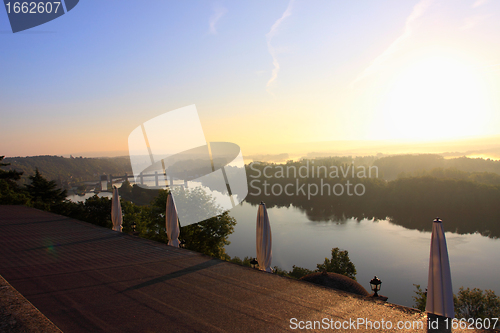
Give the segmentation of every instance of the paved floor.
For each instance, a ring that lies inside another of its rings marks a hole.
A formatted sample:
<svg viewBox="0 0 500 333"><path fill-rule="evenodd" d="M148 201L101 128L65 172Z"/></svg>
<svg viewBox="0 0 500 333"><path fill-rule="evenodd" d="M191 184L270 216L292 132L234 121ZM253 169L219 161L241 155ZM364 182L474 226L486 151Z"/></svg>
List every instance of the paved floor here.
<svg viewBox="0 0 500 333"><path fill-rule="evenodd" d="M307 325L307 321L337 322L364 320L391 322L394 328L398 321L424 321L423 314L404 307L370 300L350 294L324 288L210 258L201 254L134 237L61 216L21 206L0 206L0 274L64 332L271 332L290 331L296 324ZM336 331L364 331L365 326L361 325L358 330L351 328Z"/></svg>

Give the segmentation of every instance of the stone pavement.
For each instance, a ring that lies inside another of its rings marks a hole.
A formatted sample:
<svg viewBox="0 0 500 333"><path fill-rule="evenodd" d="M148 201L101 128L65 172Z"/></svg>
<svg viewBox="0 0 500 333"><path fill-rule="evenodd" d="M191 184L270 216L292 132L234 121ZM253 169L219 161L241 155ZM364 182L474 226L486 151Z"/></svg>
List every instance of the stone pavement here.
<svg viewBox="0 0 500 333"><path fill-rule="evenodd" d="M315 331L359 332L364 331L402 331L423 332L427 329L417 329L418 323L425 323L426 315L416 310L302 282L215 259L192 251L174 248L155 242L124 234L58 215L20 206L0 206L0 273L5 279L63 332L266 332L297 331L318 320ZM415 327L407 330L396 330L398 322ZM372 322L373 327L381 328L369 330L363 320ZM387 329L389 321L394 329Z"/></svg>

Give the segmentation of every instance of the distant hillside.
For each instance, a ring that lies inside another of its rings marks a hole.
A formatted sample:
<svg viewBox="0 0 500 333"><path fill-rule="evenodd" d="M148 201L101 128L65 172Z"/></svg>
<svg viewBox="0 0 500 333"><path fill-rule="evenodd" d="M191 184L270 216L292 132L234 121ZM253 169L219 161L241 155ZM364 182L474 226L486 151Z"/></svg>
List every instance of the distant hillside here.
<svg viewBox="0 0 500 333"><path fill-rule="evenodd" d="M326 157L314 159L318 165L324 163L342 164L354 161L355 165L374 165L378 167L379 178L393 180L399 177L420 176L426 175L438 178L443 178L468 180L492 185L500 183L500 161L486 159L461 157L457 158L447 159L440 155L434 154L420 154L418 155L398 155L379 158L375 156L355 157ZM21 157L5 158L3 162L12 164L5 170L13 169L24 172L21 182L26 183L29 176L33 174L37 167L44 177L50 180L55 180L61 185L75 184L84 181L92 181L97 180L99 175L110 174L117 176L132 173L129 157L97 158L68 158L57 156L35 156L31 157Z"/></svg>
<svg viewBox="0 0 500 333"><path fill-rule="evenodd" d="M372 164L378 167L380 177L389 180L393 180L398 177L412 175L421 175L434 169L447 169L451 168L460 171L471 173L489 173L500 174L500 161L478 158L472 158L462 157L450 159L446 159L442 156L434 154L420 154L418 155L400 155L384 157L377 160Z"/></svg>
<svg viewBox="0 0 500 333"><path fill-rule="evenodd" d="M132 171L129 157L99 158L68 158L57 156L35 156L31 157L21 157L5 158L3 162L12 164L3 169L13 169L24 172L21 182L25 184L28 180L28 176L33 175L36 167L44 177L49 180L55 180L61 185L70 183L74 184L83 181L89 181L98 180L98 176L104 174L110 174L118 176L127 173L132 175Z"/></svg>

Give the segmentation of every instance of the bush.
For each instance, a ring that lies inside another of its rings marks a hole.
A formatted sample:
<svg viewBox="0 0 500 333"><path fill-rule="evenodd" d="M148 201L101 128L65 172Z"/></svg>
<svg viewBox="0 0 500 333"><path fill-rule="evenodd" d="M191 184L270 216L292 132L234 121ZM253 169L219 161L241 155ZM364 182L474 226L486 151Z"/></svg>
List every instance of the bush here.
<svg viewBox="0 0 500 333"><path fill-rule="evenodd" d="M462 286L459 290L458 295L454 295L454 301L455 317L467 319L472 318L476 319L479 318L483 319L488 318L496 318L500 317L500 298L491 290L486 290L484 291L478 288L465 288ZM427 290L423 291L420 286L421 285L414 284L417 290L415 291L416 295L413 298L415 302L414 307L422 311L425 311L427 298Z"/></svg>
<svg viewBox="0 0 500 333"><path fill-rule="evenodd" d="M468 288L460 287L457 297L454 294L455 316L458 318L479 318L483 319L488 318L496 318L500 317L500 298L491 290L487 290L483 291L477 288L472 289Z"/></svg>
<svg viewBox="0 0 500 333"><path fill-rule="evenodd" d="M287 271L278 267L279 266L274 266L274 272L279 275L299 279L307 275L317 272L322 272L324 271L336 273L344 275L354 280L355 280L356 271L355 266L351 261L346 250L341 250L337 247L332 249L331 254L331 259L325 258L324 262L320 264L317 264L317 269L313 270L293 265L291 271Z"/></svg>

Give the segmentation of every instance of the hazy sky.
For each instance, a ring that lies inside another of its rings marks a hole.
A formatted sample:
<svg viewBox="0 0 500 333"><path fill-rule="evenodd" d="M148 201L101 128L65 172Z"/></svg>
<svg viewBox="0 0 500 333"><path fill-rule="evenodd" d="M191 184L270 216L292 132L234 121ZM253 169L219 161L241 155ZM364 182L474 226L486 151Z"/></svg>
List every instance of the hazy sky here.
<svg viewBox="0 0 500 333"><path fill-rule="evenodd" d="M196 105L207 140L235 142L241 146L243 153L265 153L273 145L336 140L391 140L395 142L410 140L435 140L500 135L500 0L445 1L432 0L412 1L232 1L86 0L80 2L72 11L55 20L29 30L12 34L5 9L0 7L0 155L17 156L107 151L126 151L128 136L137 126L158 115L192 104Z"/></svg>

